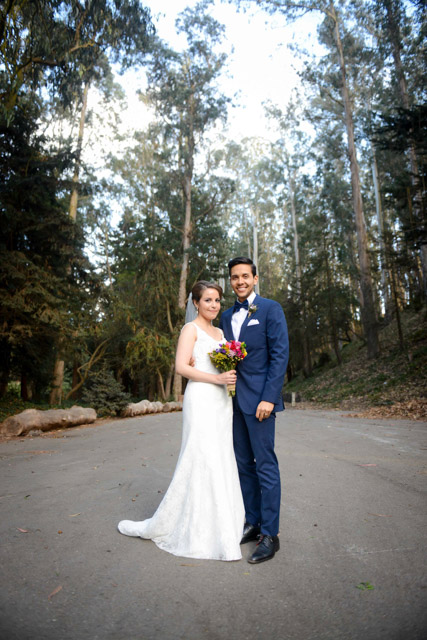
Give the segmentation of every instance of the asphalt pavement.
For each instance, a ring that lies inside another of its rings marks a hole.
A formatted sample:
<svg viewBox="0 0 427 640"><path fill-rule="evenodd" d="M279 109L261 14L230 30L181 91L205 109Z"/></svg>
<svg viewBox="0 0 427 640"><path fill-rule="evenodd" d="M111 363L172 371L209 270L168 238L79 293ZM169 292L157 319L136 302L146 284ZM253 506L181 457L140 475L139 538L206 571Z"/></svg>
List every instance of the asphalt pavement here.
<svg viewBox="0 0 427 640"><path fill-rule="evenodd" d="M289 410L277 416L276 448L282 475L281 548L274 559L257 566L246 563L255 543L242 546L244 559L231 563L175 557L158 549L151 541L124 537L115 529L120 519L143 519L152 515L171 479L180 447L181 413L172 413L120 420L0 443L1 574L0 633L1 640L418 640L427 638L426 510L427 450L427 423L352 418L335 411Z"/></svg>

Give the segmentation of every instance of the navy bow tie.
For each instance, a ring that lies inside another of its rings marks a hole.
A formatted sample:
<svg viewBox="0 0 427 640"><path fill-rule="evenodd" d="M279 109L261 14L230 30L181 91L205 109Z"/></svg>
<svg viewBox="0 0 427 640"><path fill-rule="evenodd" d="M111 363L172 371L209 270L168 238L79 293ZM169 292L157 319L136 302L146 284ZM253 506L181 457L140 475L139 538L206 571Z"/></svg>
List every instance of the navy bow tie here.
<svg viewBox="0 0 427 640"><path fill-rule="evenodd" d="M238 311L243 308L244 309L248 310L249 308L249 304L247 298L245 301L241 303L237 300L236 300L234 304L233 313L237 312Z"/></svg>

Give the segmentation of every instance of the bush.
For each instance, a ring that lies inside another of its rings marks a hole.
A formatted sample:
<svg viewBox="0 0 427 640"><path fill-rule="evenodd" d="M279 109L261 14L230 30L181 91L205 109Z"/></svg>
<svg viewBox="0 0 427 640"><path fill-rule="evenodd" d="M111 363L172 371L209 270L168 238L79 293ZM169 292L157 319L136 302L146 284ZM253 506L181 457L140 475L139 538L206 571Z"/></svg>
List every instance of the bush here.
<svg viewBox="0 0 427 640"><path fill-rule="evenodd" d="M87 382L82 395L82 403L93 408L97 411L98 416L119 415L124 408L131 401L130 395L124 392L122 385L115 379L111 371L103 369L92 374Z"/></svg>
<svg viewBox="0 0 427 640"><path fill-rule="evenodd" d="M325 352L322 352L319 357L318 364L317 362L317 367L321 368L322 367L327 364L331 361L331 358L329 354Z"/></svg>

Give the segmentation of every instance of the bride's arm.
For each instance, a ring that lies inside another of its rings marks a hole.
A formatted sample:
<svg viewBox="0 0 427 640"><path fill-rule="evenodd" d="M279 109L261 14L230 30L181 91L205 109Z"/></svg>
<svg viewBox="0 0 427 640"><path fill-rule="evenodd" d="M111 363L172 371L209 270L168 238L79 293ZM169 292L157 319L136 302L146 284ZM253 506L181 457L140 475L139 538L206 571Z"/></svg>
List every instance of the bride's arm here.
<svg viewBox="0 0 427 640"><path fill-rule="evenodd" d="M190 324L185 325L182 331L178 342L175 365L176 372L181 375L191 380L199 382L204 382L218 384L233 384L236 380L236 375L235 370L218 374L212 374L205 372L199 370L189 364L193 351L197 336L197 332L196 328Z"/></svg>

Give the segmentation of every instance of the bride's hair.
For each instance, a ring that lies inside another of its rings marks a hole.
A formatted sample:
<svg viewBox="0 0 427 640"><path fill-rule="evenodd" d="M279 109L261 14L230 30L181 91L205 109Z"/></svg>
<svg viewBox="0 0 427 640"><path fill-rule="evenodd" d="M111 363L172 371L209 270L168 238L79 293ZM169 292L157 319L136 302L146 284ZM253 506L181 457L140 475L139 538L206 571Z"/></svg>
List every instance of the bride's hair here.
<svg viewBox="0 0 427 640"><path fill-rule="evenodd" d="M205 290L211 288L216 290L219 294L220 298L224 297L223 296L223 290L219 285L215 283L202 280L197 282L192 289L191 293L193 301L198 302L200 301L202 295Z"/></svg>

